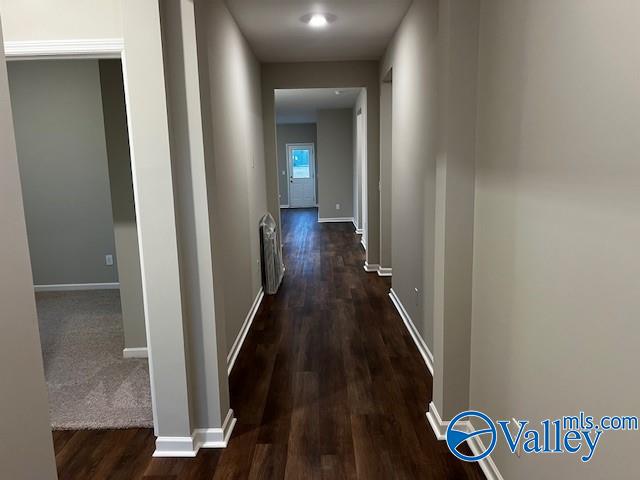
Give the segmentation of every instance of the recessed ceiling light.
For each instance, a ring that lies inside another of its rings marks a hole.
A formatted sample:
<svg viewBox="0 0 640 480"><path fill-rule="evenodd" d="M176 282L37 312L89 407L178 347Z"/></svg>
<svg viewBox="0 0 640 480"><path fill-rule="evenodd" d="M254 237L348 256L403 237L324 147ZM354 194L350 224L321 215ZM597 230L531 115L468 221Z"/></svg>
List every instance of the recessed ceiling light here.
<svg viewBox="0 0 640 480"><path fill-rule="evenodd" d="M335 90L335 95L340 95L342 92L339 90Z"/></svg>
<svg viewBox="0 0 640 480"><path fill-rule="evenodd" d="M313 28L323 28L334 22L337 18L335 15L323 13L308 13L300 18L300 21L307 24Z"/></svg>
<svg viewBox="0 0 640 480"><path fill-rule="evenodd" d="M328 23L327 18L322 14L316 14L312 15L308 23L311 27L319 28L322 27L326 26Z"/></svg>

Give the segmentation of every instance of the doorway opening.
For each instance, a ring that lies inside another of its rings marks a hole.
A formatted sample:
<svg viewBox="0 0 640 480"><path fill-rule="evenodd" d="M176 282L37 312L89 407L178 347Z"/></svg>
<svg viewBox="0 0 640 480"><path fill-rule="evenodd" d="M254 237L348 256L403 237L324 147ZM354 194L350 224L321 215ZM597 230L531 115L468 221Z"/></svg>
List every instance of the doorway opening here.
<svg viewBox="0 0 640 480"><path fill-rule="evenodd" d="M358 87L343 88L278 89L274 90L276 121L277 161L280 210L313 208L319 223L351 223L358 234L362 234L361 219L366 218L362 213L363 195L366 195L366 188L362 191L362 168L366 168L366 147L361 147L366 141L366 121L363 114L366 110L366 89Z"/></svg>
<svg viewBox="0 0 640 480"><path fill-rule="evenodd" d="M121 59L51 59L44 60L13 60L8 63L9 83L39 326L49 401L51 423L54 430L103 429L153 426L153 419L140 265Z"/></svg>

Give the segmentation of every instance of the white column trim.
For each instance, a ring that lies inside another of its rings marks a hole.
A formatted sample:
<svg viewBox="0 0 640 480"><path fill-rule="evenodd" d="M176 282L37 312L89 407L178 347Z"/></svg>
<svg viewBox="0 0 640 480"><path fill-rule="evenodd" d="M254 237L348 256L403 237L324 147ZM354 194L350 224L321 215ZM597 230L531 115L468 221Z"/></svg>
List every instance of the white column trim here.
<svg viewBox="0 0 640 480"><path fill-rule="evenodd" d="M154 457L195 457L201 448L226 448L235 426L237 420L233 414L233 410L230 408L225 419L220 428L213 428L195 429L190 437L158 437L156 440L156 449L153 454Z"/></svg>

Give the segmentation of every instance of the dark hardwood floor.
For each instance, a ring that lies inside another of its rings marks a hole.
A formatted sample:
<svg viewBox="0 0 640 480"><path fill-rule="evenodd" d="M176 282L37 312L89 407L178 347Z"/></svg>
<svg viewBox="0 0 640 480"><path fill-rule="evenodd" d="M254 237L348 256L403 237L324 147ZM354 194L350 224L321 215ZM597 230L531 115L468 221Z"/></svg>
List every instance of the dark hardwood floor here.
<svg viewBox="0 0 640 480"><path fill-rule="evenodd" d="M388 296L390 281L363 270L364 253L351 223L318 224L316 209L282 211L285 264L287 268L283 285L276 296L265 298L230 377L231 403L238 421L227 450L201 450L195 459L153 459L154 438L151 430L87 431L53 432L59 479L305 479L484 479L478 466L456 460L444 443L436 440L425 416L432 393L432 378Z"/></svg>

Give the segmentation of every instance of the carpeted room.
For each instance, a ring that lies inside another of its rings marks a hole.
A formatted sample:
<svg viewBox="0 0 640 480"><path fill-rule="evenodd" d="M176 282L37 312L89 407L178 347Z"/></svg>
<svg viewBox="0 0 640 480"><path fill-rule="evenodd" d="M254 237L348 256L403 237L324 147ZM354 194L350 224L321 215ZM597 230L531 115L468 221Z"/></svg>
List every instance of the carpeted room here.
<svg viewBox="0 0 640 480"><path fill-rule="evenodd" d="M8 67L11 98L42 350L49 398L52 429L92 429L149 427L153 425L138 249L121 66L119 60L46 60L42 61L12 61Z"/></svg>

